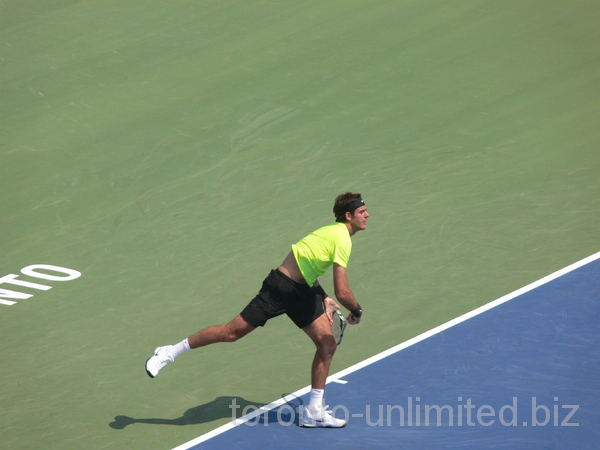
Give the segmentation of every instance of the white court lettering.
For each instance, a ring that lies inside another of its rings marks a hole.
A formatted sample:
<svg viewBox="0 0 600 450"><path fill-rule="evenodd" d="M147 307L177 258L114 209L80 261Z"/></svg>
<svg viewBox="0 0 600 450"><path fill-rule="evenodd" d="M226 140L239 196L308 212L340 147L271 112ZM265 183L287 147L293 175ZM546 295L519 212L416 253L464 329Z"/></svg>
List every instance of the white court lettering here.
<svg viewBox="0 0 600 450"><path fill-rule="evenodd" d="M80 272L72 269L51 265L38 264L36 265L30 265L20 270L22 274L30 277L53 281L70 281L78 278L82 275ZM9 274L0 278L0 285L6 284L44 291L51 289L52 287L45 284L36 283L29 281L18 279L19 275L13 274ZM15 291L11 289L6 289L0 288L0 305L12 306L17 303L15 300L24 300L32 297L32 294ZM39 269L48 272L53 272L54 274L42 272L38 272Z"/></svg>
<svg viewBox="0 0 600 450"><path fill-rule="evenodd" d="M21 273L33 277L40 278L48 280L57 281L69 281L80 277L81 273L75 270L52 265L47 265L40 264L36 265L31 265L21 269ZM39 269L66 274L68 276L59 276L36 272L36 269Z"/></svg>

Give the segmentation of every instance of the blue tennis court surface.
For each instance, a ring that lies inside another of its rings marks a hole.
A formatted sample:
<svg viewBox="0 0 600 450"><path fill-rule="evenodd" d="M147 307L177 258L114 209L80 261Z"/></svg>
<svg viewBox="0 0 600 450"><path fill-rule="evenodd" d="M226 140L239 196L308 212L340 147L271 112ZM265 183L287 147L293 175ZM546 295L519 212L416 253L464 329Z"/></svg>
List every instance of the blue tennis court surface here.
<svg viewBox="0 0 600 450"><path fill-rule="evenodd" d="M326 390L327 402L338 417L345 417L350 421L345 429L304 429L297 426L300 406L307 401L307 388L246 416L242 419L179 447L197 449L244 448L311 448L319 446L359 448L595 448L600 440L600 326L600 252L569 267L418 338L354 367L332 376ZM236 417L242 417L239 407Z"/></svg>

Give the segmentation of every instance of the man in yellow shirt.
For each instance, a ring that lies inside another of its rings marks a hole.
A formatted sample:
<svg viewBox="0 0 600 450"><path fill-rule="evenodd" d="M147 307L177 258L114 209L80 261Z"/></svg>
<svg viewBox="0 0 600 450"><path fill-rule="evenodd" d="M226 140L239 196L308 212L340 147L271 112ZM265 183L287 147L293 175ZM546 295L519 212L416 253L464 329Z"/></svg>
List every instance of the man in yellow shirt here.
<svg viewBox="0 0 600 450"><path fill-rule="evenodd" d="M324 292L317 279L333 265L334 296L350 313L347 319L350 324L359 324L362 314L362 309L349 286L347 278L347 267L352 245L351 238L356 232L365 229L369 214L360 194L347 192L338 196L335 201L333 211L337 222L318 229L295 244L280 266L268 275L256 297L246 306L242 312L227 324L205 328L177 344L157 348L153 356L146 361L146 371L153 379L161 369L182 353L188 350L219 342L235 342L272 318L284 313L311 338L317 348L312 366L310 403L304 408L300 425L307 427L344 427L347 421L334 418L323 406L324 389L332 359L337 347L331 328L333 311L340 306Z"/></svg>

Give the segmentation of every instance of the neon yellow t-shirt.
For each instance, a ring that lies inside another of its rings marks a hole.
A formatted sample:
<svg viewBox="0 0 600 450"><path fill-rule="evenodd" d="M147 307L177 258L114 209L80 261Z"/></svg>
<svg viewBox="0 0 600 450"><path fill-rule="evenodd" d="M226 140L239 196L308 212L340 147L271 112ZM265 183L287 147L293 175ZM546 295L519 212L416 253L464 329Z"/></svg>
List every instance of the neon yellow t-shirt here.
<svg viewBox="0 0 600 450"><path fill-rule="evenodd" d="M338 264L343 267L347 267L351 251L352 244L349 231L345 223L336 222L318 229L308 235L292 246L292 250L294 254L300 270L305 280L309 286L313 286L318 277L324 274L330 266L334 263Z"/></svg>

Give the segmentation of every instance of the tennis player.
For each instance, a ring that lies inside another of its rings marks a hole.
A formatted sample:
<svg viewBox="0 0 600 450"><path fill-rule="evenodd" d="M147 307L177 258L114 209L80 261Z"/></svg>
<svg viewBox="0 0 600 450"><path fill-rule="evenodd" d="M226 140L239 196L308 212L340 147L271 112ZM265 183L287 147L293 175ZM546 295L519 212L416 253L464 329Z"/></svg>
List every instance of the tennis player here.
<svg viewBox="0 0 600 450"><path fill-rule="evenodd" d="M316 353L312 364L310 401L303 411L300 425L307 427L328 427L337 428L346 426L345 420L335 418L326 408L323 398L327 376L337 346L332 333L333 311L340 306L327 295L317 279L333 265L333 277L335 297L350 312L347 318L349 324L359 324L362 314L362 309L349 286L347 276L347 268L352 246L351 236L365 228L369 215L361 194L348 192L335 198L333 211L337 221L312 232L295 244L280 266L269 273L256 297L235 318L225 325L214 326L203 329L177 344L158 347L146 363L146 372L153 379L163 367L185 351L219 342L233 342L241 338L274 317L285 314L312 339L316 347Z"/></svg>

